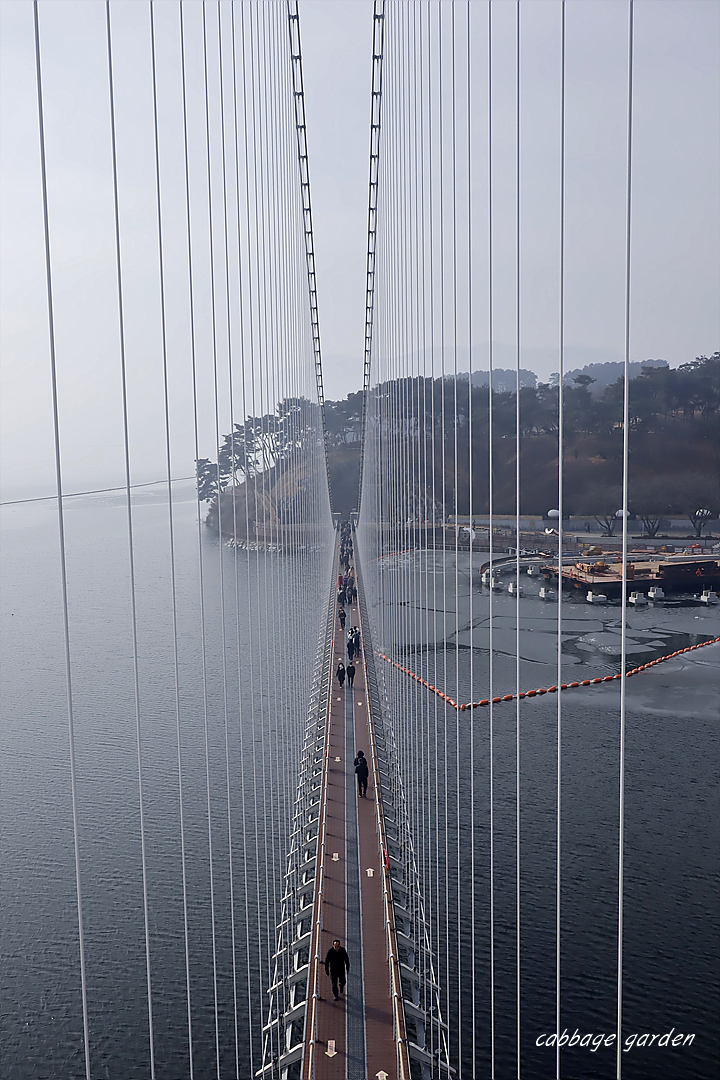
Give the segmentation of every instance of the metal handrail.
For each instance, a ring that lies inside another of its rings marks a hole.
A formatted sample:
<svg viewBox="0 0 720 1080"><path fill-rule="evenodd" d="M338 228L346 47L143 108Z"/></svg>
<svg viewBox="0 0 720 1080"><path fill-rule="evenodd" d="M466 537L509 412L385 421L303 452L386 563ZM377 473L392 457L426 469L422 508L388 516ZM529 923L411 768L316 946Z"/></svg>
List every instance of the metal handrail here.
<svg viewBox="0 0 720 1080"><path fill-rule="evenodd" d="M306 1041L301 1076L306 1080L314 1080L315 1048L317 1041L317 1013L320 953L320 936L322 928L322 906L324 893L328 790L327 775L329 762L330 722L332 703L332 692L333 664L331 659L327 673L328 687L324 742L323 764L321 777L322 803L319 815L316 864L316 885L313 909L313 926L309 961L310 967L307 998L311 1008L306 1020L306 1032L310 1031L310 1039ZM329 609L332 613L329 656L334 656L336 625L334 603L334 593L335 571L339 564L338 553L333 561L333 577L331 585Z"/></svg>

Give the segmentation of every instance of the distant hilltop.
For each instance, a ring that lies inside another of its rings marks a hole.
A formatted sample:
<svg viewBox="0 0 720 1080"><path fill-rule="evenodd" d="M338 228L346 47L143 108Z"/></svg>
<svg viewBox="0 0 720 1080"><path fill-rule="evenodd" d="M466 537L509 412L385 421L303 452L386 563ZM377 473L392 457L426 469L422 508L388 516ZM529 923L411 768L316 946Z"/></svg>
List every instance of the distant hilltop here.
<svg viewBox="0 0 720 1080"><path fill-rule="evenodd" d="M624 364L620 360L601 363L591 363L565 373L563 383L571 386L577 376L587 376L593 380L590 392L595 396L624 376ZM516 370L495 367L493 371L492 387L498 393L514 392L517 384ZM670 368L668 362L662 359L649 359L639 362L629 362L629 378L635 378L650 368ZM536 388L539 380L534 370L520 368L520 386ZM472 386L487 386L489 382L489 371L480 371L472 372ZM554 372L549 378L549 385L557 385L559 374ZM469 372L458 373L458 378L467 380Z"/></svg>
<svg viewBox="0 0 720 1080"><path fill-rule="evenodd" d="M590 389L591 394L597 394L624 376L624 362L592 363L566 373L563 380L564 384L572 384L575 378L580 375L586 375L595 380ZM641 362L629 362L629 379L636 378L649 368L670 368L668 362L662 359L648 359Z"/></svg>

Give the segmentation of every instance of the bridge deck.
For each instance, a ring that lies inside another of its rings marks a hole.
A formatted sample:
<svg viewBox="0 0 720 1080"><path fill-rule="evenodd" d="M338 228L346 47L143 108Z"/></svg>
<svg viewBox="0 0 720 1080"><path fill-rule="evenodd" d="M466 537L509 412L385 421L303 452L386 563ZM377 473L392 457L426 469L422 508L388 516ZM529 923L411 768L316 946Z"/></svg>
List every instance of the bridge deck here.
<svg viewBox="0 0 720 1080"><path fill-rule="evenodd" d="M309 1029L302 1075L305 1080L365 1080L385 1073L390 1080L404 1080L408 1075L405 1046L401 1047L400 1067L393 1017L392 964L397 969L391 912L389 937L384 892L389 885L380 844L381 790L372 760L369 709L363 658L356 659L355 686L340 688L334 672L341 657L346 663L344 634L337 623L334 641L333 681L327 747L324 867L322 894L316 898L320 925L317 993L314 1023L309 1015L308 1028L315 1027L316 1038L313 1046ZM351 966L344 995L336 1003L323 963L334 939L339 937L348 954ZM359 798L353 762L357 750L362 748L371 766L366 799ZM347 626L359 626L361 621L357 603L347 608Z"/></svg>

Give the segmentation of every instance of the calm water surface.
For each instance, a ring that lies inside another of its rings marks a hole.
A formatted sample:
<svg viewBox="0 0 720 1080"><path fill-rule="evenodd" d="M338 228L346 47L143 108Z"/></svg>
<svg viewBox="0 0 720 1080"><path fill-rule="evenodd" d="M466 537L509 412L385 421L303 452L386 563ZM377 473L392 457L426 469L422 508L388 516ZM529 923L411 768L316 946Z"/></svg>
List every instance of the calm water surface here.
<svg viewBox="0 0 720 1080"><path fill-rule="evenodd" d="M328 573L322 553L304 556L231 552L203 528L203 585L200 589L197 506L191 488L174 496L177 628L177 703L167 498L160 492L134 498L138 665L156 1075L163 1079L189 1076L188 1032L177 735L179 704L192 1021L196 1078L215 1077L219 1052L221 1075L236 1075L235 991L237 987L237 1053L242 1077L258 1066L260 1012L268 1008L266 991L286 846L286 828L297 781L292 756L298 754L317 643L320 594L327 595ZM65 668L56 509L48 503L2 509L2 727L0 731L0 1075L3 1080L84 1077L84 1064ZM69 615L76 750L79 833L93 1077L129 1080L150 1075L127 515L123 496L69 499L66 512ZM235 931L235 976L233 972L229 834L232 838ZM210 842L212 846L215 968L210 895ZM221 554L225 603L220 603Z"/></svg>

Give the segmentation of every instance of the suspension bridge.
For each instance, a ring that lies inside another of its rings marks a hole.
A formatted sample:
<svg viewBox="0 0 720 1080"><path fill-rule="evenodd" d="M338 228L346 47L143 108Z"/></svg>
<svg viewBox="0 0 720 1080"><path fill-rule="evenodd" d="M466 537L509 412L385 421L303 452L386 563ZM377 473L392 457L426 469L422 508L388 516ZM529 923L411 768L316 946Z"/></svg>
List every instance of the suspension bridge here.
<svg viewBox="0 0 720 1080"><path fill-rule="evenodd" d="M89 212L104 262L84 294L73 277L74 227L85 197L65 176L72 108L57 99L58 4L25 4L32 54L34 171L50 451L54 460L55 550L47 621L15 627L6 641L8 707L33 716L23 658L52 656L52 734L46 749L42 709L31 739L39 758L27 766L25 736L7 722L5 785L19 807L53 763L52 797L32 807L42 832L64 815L48 871L47 908L22 898L36 871L16 854L34 847L20 810L3 885L11 926L3 949L12 985L4 1023L8 1080L45 1076L328 1080L703 1075L717 1041L687 1009L645 1017L643 907L654 932L668 924L655 910L659 884L637 876L643 843L632 825L632 886L626 895L626 799L652 816L655 795L627 764L628 739L636 767L643 709L631 695L661 659L674 709L688 671L712 701L719 633L709 602L701 626L676 630L627 621L604 623L562 596L562 566L579 550L566 505L567 136L570 3L552 4L557 95L531 123L553 125L555 234L540 258L557 310L554 530L542 553L526 552L521 520L535 463L523 414L524 255L527 191L523 164L526 4L373 1L369 99L369 168L361 469L357 509L346 522L332 508L299 1L87 5L88 30L96 50L77 91L103 103L88 163L106 178ZM633 188L635 4L628 0L612 46L622 59L622 164L616 306L623 342L619 582L629 583ZM99 308L89 336L114 393L110 420L122 483L87 493L70 479L72 360ZM494 319L511 307L515 333L515 400L493 393ZM682 1041L637 1065L639 1026L657 1041L670 1026ZM79 509L92 494L111 515L99 546ZM548 603L532 592L539 562L556 567L558 587ZM512 556L492 525L508 508L506 470L511 470ZM497 161L512 156L514 192L498 190ZM668 790L700 816L703 806L680 779ZM13 619L32 571L7 589ZM49 929L60 945L22 964ZM144 483L147 452L165 477L155 486ZM495 566L513 578L507 595L493 593ZM682 991L699 1009L691 962ZM511 408L513 435L499 434L499 411ZM366 796L358 784L358 753L369 765ZM155 405L152 451L146 445L149 398ZM594 632L605 652L581 652ZM473 379L481 353L488 386ZM196 461L190 483L178 463Z"/></svg>

